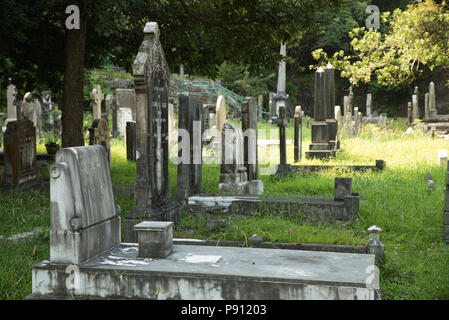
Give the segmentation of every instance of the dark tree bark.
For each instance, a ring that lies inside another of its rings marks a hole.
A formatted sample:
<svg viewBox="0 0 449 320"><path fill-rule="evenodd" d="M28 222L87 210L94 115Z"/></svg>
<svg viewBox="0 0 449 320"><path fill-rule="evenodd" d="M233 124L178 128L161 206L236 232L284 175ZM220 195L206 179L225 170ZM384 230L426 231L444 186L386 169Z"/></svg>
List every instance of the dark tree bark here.
<svg viewBox="0 0 449 320"><path fill-rule="evenodd" d="M86 35L87 17L86 12L83 7L79 6L80 10L80 29L67 30L66 36L65 53L65 60L64 85L62 101L62 113L61 117L62 125L62 148L85 145L82 130L83 126L83 96L84 74L85 47L86 41Z"/></svg>

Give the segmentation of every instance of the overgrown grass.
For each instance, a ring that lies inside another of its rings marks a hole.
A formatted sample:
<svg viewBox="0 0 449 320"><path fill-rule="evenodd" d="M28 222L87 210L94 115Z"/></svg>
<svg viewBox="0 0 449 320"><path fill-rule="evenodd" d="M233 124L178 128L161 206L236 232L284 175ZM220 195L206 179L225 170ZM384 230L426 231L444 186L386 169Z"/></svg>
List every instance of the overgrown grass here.
<svg viewBox="0 0 449 320"><path fill-rule="evenodd" d="M175 231L175 237L226 240L245 240L256 232L267 241L281 242L363 244L367 242L367 228L374 224L383 228L382 237L386 250L386 263L381 269L381 286L384 299L449 299L449 249L443 241L443 191L446 179L446 166L438 164L437 149L449 149L449 141L441 139L433 139L419 131L413 136L405 134L405 119L398 119L384 131L373 125L366 125L362 134L355 138L342 140L342 150L335 159L327 162L305 159L305 153L310 142L310 130L303 126L303 159L300 164L373 164L376 159L386 160L387 166L383 172L350 172L332 169L310 174L296 174L288 177L262 176L265 195L281 195L333 197L334 181L335 176L349 176L353 178L353 190L360 193L361 202L358 222L315 225L304 223L297 219L279 217L265 210L253 216L217 216L226 223L223 229L210 229L206 227L207 216L201 213L183 214L180 226ZM22 243L0 243L0 299L22 299L31 293L31 265L48 258L48 236L39 241ZM17 233L30 231L37 226L49 228L49 195L44 193L11 191L0 193L0 235L7 236ZM112 144L111 178L114 186L134 186L136 164L126 161L125 145L123 139L113 139ZM219 165L203 165L203 191L209 193L218 193ZM259 159L274 164L279 162L278 147L259 147ZM115 194L115 202L121 206L121 218L133 207L133 195ZM176 190L177 168L172 163L169 167L172 195ZM430 172L435 183L435 192L428 191L424 178L426 172ZM266 139L278 139L277 128L261 122L260 129L273 130L274 136L266 135ZM288 144L287 149L287 161L293 164L293 144ZM293 123L287 127L287 140L293 140Z"/></svg>

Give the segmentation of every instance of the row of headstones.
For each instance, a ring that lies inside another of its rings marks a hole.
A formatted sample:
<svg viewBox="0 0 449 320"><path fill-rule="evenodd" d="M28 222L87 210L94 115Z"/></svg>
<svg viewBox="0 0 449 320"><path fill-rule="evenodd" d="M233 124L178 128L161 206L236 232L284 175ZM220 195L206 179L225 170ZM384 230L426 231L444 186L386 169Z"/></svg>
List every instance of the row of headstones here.
<svg viewBox="0 0 449 320"><path fill-rule="evenodd" d="M3 138L4 148L4 169L0 180L0 184L11 186L16 186L31 182L36 180L38 169L37 164L36 141L36 129L29 119L9 121ZM89 131L89 145L101 145L105 148L110 164L110 131L107 122L103 119L95 119Z"/></svg>
<svg viewBox="0 0 449 320"><path fill-rule="evenodd" d="M8 123L16 120L27 119L33 122L36 132L36 139L40 139L44 130L56 130L60 133L60 123L61 119L54 119L52 111L54 110L52 101L51 100L51 93L47 91L41 93L42 102L30 92L27 92L21 100L17 96L17 90L15 85L11 84L7 88L7 118L6 123ZM5 127L0 131L4 132L7 128ZM47 127L43 124L48 123Z"/></svg>
<svg viewBox="0 0 449 320"><path fill-rule="evenodd" d="M430 82L429 87L429 92L425 93L424 100L424 118L427 120L434 120L438 118L438 115L436 105L436 97L435 86L434 82ZM408 101L407 113L408 124L413 124L415 120L420 119L419 112L419 91L418 87L415 87L414 92L412 96L412 101Z"/></svg>

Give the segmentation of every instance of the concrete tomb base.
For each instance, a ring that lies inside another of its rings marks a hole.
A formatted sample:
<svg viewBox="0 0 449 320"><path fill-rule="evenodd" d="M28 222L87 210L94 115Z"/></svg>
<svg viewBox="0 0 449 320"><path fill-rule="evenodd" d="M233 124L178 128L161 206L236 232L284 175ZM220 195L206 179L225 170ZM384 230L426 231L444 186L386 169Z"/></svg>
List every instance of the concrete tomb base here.
<svg viewBox="0 0 449 320"><path fill-rule="evenodd" d="M376 298L377 278L373 284L369 283L370 270L374 269L375 256L371 254L360 254L272 249L177 245L173 245L173 253L164 259L146 259L138 257L139 248L137 244L122 243L118 246L85 263L78 265L77 277L71 289L67 288L67 264L54 264L46 260L34 266L32 271L33 285L32 294L29 299L71 298L112 299L144 299L165 300L169 299L216 300L264 299L269 300L319 300L323 299L346 300L372 300Z"/></svg>

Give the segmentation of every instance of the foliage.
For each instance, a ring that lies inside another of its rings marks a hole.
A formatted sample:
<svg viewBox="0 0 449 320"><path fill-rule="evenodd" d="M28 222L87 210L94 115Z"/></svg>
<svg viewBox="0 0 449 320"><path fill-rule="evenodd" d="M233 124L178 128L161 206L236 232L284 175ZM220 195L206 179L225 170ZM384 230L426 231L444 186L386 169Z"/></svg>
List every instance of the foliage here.
<svg viewBox="0 0 449 320"><path fill-rule="evenodd" d="M268 83L275 77L275 73L264 72L256 75L254 72L250 72L248 67L225 62L224 61L218 68L217 76L221 81L223 86L243 96L257 96L261 94L265 96L269 95Z"/></svg>
<svg viewBox="0 0 449 320"><path fill-rule="evenodd" d="M445 3L437 4L432 0L426 0L425 2L409 5L405 11L397 9L392 13L388 12L382 13L382 30L367 29L363 27L357 28L350 32L353 55L346 54L342 51L336 52L331 59L322 49L314 51L313 56L321 65L329 61L337 68L341 70L341 76L349 79L352 85L374 82L379 86L396 88L408 85L420 77L426 72L449 67L449 13Z"/></svg>

